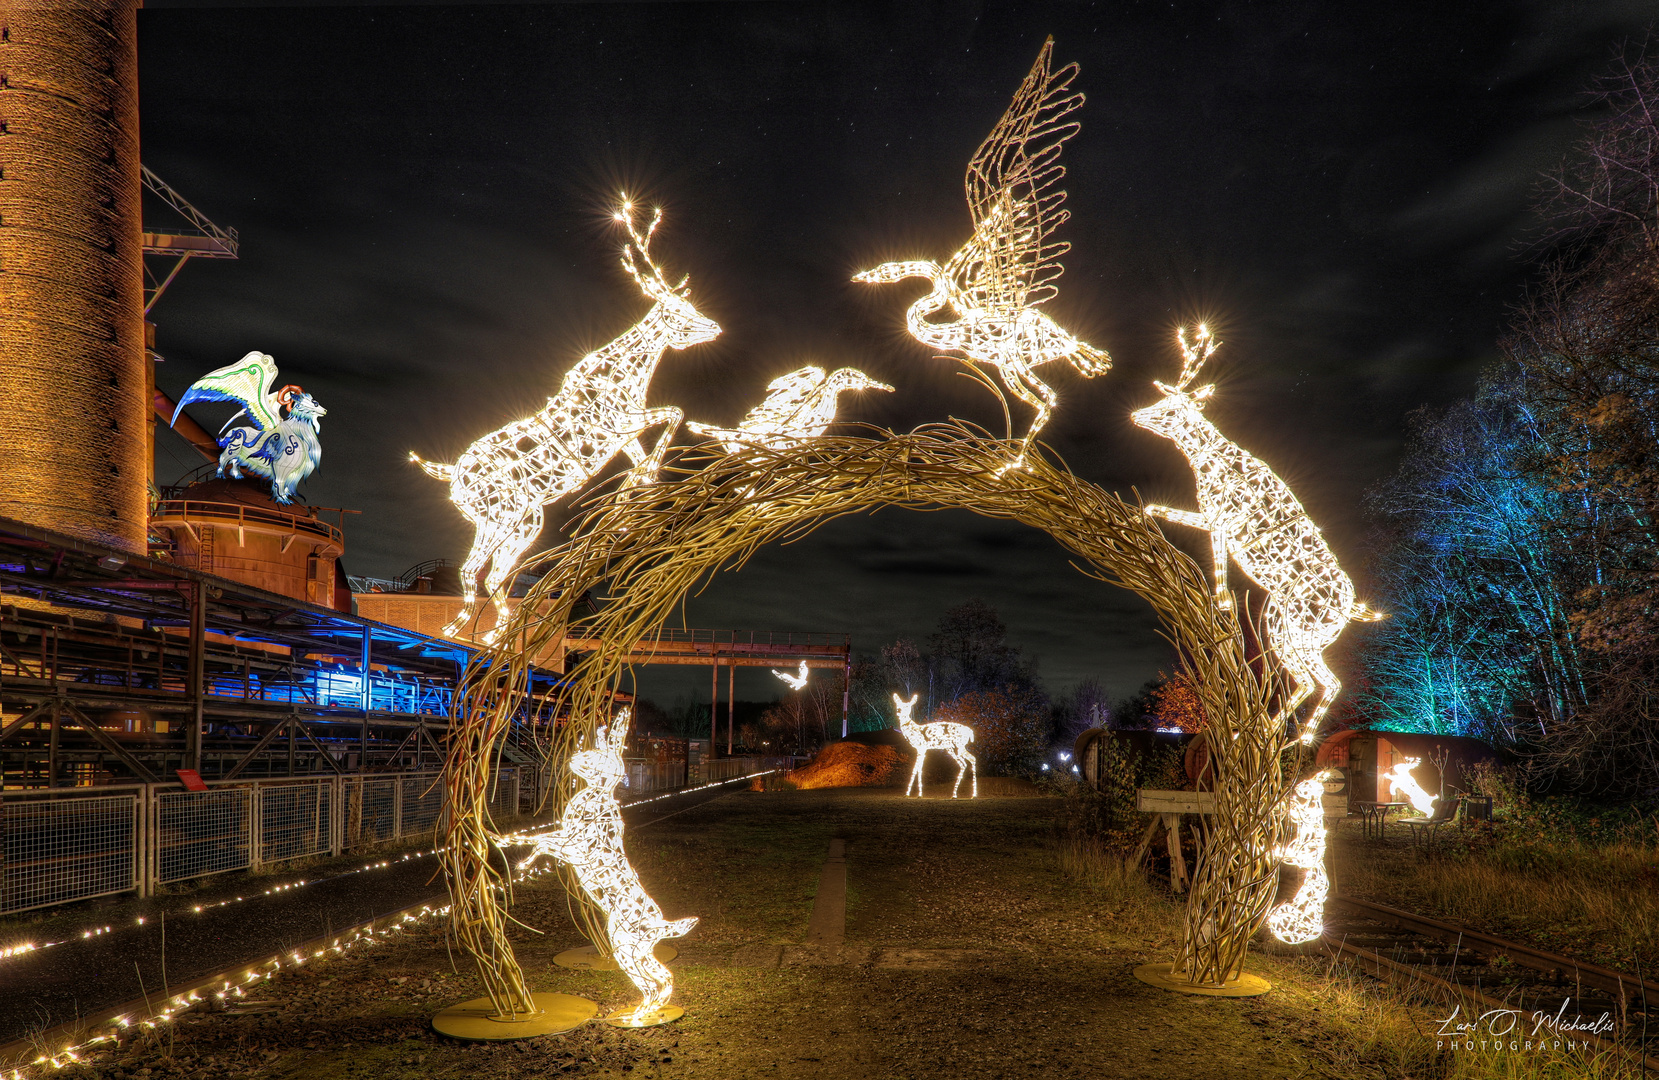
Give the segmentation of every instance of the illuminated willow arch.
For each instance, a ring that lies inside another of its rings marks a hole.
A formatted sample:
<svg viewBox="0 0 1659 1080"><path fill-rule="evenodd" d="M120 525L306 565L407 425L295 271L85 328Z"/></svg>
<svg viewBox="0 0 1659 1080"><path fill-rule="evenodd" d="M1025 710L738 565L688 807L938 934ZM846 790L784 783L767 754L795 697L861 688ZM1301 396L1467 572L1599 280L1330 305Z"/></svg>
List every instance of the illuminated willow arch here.
<svg viewBox="0 0 1659 1080"><path fill-rule="evenodd" d="M763 544L798 539L833 517L890 506L922 510L963 509L1040 528L1073 554L1080 572L1137 593L1152 605L1206 709L1215 764L1216 813L1200 826L1201 845L1173 974L1204 986L1230 983L1240 974L1249 938L1266 916L1277 884L1274 849L1284 826L1288 742L1271 706L1277 677L1252 665L1236 615L1219 604L1206 572L1165 538L1143 509L1078 478L1039 453L1029 457L1025 471L1004 471L1011 445L957 422L879 437L823 437L776 449L754 444L724 456L713 443L684 450L664 468L658 483L595 499L570 540L526 565L544 575L514 612L507 634L475 664L446 765L450 799L445 862L454 937L476 960L487 990L501 1012L529 1012L530 994L506 934L510 881L487 812L489 771L496 744L521 708L528 665L568 634L598 642L575 666L550 707L569 721L556 727L548 762L554 773L550 809L560 813L576 789L562 780L571 757L611 720L612 692L626 677L625 655L669 619L689 591L720 571L740 568ZM598 949L609 953L604 914L591 907L566 871L573 908ZM596 613L577 606L591 591L602 599Z"/></svg>

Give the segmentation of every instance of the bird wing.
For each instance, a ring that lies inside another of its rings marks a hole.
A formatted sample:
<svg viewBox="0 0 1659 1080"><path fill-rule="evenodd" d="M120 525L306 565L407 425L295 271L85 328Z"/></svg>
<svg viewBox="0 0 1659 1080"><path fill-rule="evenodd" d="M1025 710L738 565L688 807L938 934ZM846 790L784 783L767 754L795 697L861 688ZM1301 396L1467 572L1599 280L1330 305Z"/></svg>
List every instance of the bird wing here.
<svg viewBox="0 0 1659 1080"><path fill-rule="evenodd" d="M253 350L236 363L211 372L196 381L181 397L170 424L175 422L185 406L196 401L231 401L239 404L260 433L276 428L280 422L279 405L269 389L277 376L278 370L272 357Z"/></svg>
<svg viewBox="0 0 1659 1080"><path fill-rule="evenodd" d="M971 240L953 257L947 269L958 287L979 307L1006 314L1043 303L1057 293L1053 283L1064 270L1058 260L1070 248L1068 243L1050 240L1054 230L1070 216L1062 206L1066 192L1054 186L1066 175L1059 159L1063 144L1079 131L1080 124L1066 118L1084 103L1084 94L1069 89L1079 70L1075 63L1050 71L1053 38L1049 38L1002 118L976 152L966 172L965 187L975 230Z"/></svg>

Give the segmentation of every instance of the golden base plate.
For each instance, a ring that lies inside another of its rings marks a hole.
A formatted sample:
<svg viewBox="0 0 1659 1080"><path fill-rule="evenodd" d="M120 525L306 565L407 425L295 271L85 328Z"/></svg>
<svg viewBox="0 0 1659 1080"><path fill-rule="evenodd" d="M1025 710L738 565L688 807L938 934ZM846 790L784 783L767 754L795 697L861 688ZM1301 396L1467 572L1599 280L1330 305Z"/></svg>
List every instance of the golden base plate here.
<svg viewBox="0 0 1659 1080"><path fill-rule="evenodd" d="M432 1027L442 1034L469 1041L496 1041L520 1039L567 1032L581 1025L596 1015L599 1009L594 1002L570 995L555 993L536 993L531 996L540 1012L510 1018L497 1016L493 1003L487 997L472 1000L444 1009L433 1017Z"/></svg>
<svg viewBox="0 0 1659 1080"><path fill-rule="evenodd" d="M1172 963L1141 965L1133 969L1133 975L1142 982L1164 989L1203 996L1226 997L1246 997L1263 995L1272 989L1271 983L1261 977L1242 972L1236 981L1219 987L1192 983L1184 979L1171 978Z"/></svg>
<svg viewBox="0 0 1659 1080"><path fill-rule="evenodd" d="M636 1018L631 1015L632 1010L621 1010L604 1018L605 1023L618 1028L639 1028L670 1023L682 1017L685 1013L682 1008L672 1005L664 1005L644 1017Z"/></svg>
<svg viewBox="0 0 1659 1080"><path fill-rule="evenodd" d="M561 952L553 959L556 965L577 970L604 971L620 971L615 959L601 956L594 945L586 945ZM654 948L654 955L659 962L666 963L675 959L678 955L678 948L666 942L659 942Z"/></svg>

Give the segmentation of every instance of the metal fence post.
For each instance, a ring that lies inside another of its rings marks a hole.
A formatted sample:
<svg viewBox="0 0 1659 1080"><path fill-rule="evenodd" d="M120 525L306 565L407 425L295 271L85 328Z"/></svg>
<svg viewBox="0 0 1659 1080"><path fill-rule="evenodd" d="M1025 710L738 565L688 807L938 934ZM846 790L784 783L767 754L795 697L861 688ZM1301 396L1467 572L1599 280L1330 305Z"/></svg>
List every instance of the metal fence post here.
<svg viewBox="0 0 1659 1080"><path fill-rule="evenodd" d="M392 828L392 839L403 837L403 791L404 787L403 778L405 774L398 773L394 774L397 778L393 785Z"/></svg>
<svg viewBox="0 0 1659 1080"><path fill-rule="evenodd" d="M330 816L330 843L329 848L331 857L337 857L342 853L344 833L344 817L346 810L344 792L346 779L342 776L335 776L329 780Z"/></svg>
<svg viewBox="0 0 1659 1080"><path fill-rule="evenodd" d="M248 821L250 871L257 871L262 866L262 855L263 786L257 781L251 784L249 822Z"/></svg>

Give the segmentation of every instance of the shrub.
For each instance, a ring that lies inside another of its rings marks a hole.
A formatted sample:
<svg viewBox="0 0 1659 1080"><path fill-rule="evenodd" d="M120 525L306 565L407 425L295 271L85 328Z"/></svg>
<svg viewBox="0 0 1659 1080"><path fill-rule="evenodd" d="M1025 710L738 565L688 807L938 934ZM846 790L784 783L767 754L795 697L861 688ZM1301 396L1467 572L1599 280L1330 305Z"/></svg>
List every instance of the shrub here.
<svg viewBox="0 0 1659 1080"><path fill-rule="evenodd" d="M884 785L902 759L897 749L888 745L872 745L842 740L825 747L806 765L787 773L787 781L799 789Z"/></svg>
<svg viewBox="0 0 1659 1080"><path fill-rule="evenodd" d="M972 751L983 771L995 775L1034 775L1039 771L1048 740L1049 711L1041 694L1033 690L1005 686L1001 689L970 692L935 711L932 720L959 723L971 728L976 733Z"/></svg>

